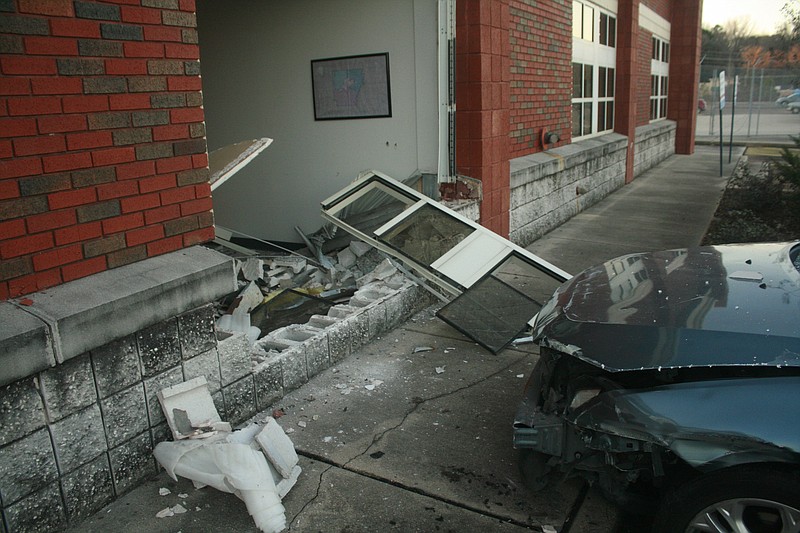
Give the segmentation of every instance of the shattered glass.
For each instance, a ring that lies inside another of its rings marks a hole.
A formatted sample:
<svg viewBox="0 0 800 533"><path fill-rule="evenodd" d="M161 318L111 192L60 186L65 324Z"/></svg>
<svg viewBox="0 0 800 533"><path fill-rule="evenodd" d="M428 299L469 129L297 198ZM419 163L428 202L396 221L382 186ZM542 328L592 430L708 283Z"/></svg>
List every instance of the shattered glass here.
<svg viewBox="0 0 800 533"><path fill-rule="evenodd" d="M557 281L539 271L536 267L517 256L512 255L489 274L438 312L437 316L494 353L498 352L525 330L529 322L553 292Z"/></svg>
<svg viewBox="0 0 800 533"><path fill-rule="evenodd" d="M430 265L467 237L473 230L470 226L440 210L428 205L424 205L381 236L380 239L405 255L422 264Z"/></svg>

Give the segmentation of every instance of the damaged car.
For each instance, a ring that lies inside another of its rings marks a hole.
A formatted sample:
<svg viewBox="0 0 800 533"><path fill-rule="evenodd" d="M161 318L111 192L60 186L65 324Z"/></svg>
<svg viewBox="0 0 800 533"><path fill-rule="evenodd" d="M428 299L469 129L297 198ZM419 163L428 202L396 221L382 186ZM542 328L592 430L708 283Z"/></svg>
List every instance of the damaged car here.
<svg viewBox="0 0 800 533"><path fill-rule="evenodd" d="M654 532L800 532L800 241L792 243L712 246L627 255L586 270L562 284L536 316L533 336L541 355L527 383L513 426L514 447L519 449L522 475L530 489L537 490L578 474L600 488L608 498L628 510L655 514Z"/></svg>

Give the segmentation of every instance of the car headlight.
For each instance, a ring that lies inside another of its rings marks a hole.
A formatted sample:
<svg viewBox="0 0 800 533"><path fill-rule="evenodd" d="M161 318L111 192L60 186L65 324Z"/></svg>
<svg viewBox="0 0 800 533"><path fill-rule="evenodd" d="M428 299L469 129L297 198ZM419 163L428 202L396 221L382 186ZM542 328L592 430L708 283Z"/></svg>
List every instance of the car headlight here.
<svg viewBox="0 0 800 533"><path fill-rule="evenodd" d="M582 389L577 391L573 397L569 407L571 411L580 407L599 395L601 393L601 389Z"/></svg>

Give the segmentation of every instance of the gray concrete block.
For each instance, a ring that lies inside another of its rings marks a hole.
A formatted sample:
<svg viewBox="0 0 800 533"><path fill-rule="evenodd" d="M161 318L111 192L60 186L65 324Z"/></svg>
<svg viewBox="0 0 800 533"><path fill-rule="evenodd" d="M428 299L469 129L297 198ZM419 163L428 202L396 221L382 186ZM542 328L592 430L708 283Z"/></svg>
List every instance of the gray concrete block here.
<svg viewBox="0 0 800 533"><path fill-rule="evenodd" d="M370 339L376 338L384 334L387 330L386 310L384 305L373 305L365 309L365 313L367 316L367 323L369 328L368 333L369 340Z"/></svg>
<svg viewBox="0 0 800 533"><path fill-rule="evenodd" d="M197 307L209 303L237 289L232 258L200 245L154 257L77 280L27 296L34 302L27 310L39 317L48 317L54 339L59 340L54 345L56 361L67 360Z"/></svg>
<svg viewBox="0 0 800 533"><path fill-rule="evenodd" d="M87 518L98 511L114 499L114 492L108 455L104 453L97 458L64 477L61 481L67 517L71 521L79 521Z"/></svg>
<svg viewBox="0 0 800 533"><path fill-rule="evenodd" d="M54 368L45 371L40 374L40 383L46 411L49 421L54 422L79 411L97 402L97 394L89 354L87 353L58 365Z"/></svg>
<svg viewBox="0 0 800 533"><path fill-rule="evenodd" d="M92 350L91 357L95 375L95 379L100 398L104 398L134 384L142 379L140 362L137 350L135 335L129 335L123 338Z"/></svg>
<svg viewBox="0 0 800 533"><path fill-rule="evenodd" d="M218 391L222 387L221 380L220 365L218 352L214 347L212 349L183 362L183 367L184 379L187 381L196 377L204 376L208 384L208 388L211 393Z"/></svg>
<svg viewBox="0 0 800 533"><path fill-rule="evenodd" d="M309 377L313 376L330 367L331 363L329 355L328 339L326 334L318 334L304 342L302 345L306 358L306 366Z"/></svg>
<svg viewBox="0 0 800 533"><path fill-rule="evenodd" d="M349 321L343 320L332 326L327 329L329 356L332 365L336 364L350 355L351 340L350 339L350 325Z"/></svg>
<svg viewBox="0 0 800 533"><path fill-rule="evenodd" d="M152 454L153 449L149 430L116 448L112 449L109 453L115 489L118 496L126 492L148 477L156 473L156 464Z"/></svg>
<svg viewBox="0 0 800 533"><path fill-rule="evenodd" d="M49 434L47 430L43 428L0 449L0 493L4 507L42 488L58 478L58 473Z"/></svg>
<svg viewBox="0 0 800 533"><path fill-rule="evenodd" d="M283 387L285 392L292 391L308 381L308 375L305 356L303 352L302 348L295 346L284 351L277 357L280 362L283 381Z"/></svg>
<svg viewBox="0 0 800 533"><path fill-rule="evenodd" d="M183 371L181 366L177 366L144 381L149 421L150 427L155 426L166 420L161 409L160 404L156 395L161 389L183 382Z"/></svg>
<svg viewBox="0 0 800 533"><path fill-rule="evenodd" d="M347 320L350 325L350 330L351 352L356 350L365 344L370 340L369 318L367 313L360 313L351 315Z"/></svg>
<svg viewBox="0 0 800 533"><path fill-rule="evenodd" d="M173 318L147 328L137 333L137 343L144 376L150 377L176 365L180 363L181 359L180 341L178 337L177 320Z"/></svg>
<svg viewBox="0 0 800 533"><path fill-rule="evenodd" d="M252 375L248 375L236 382L223 388L222 390L225 406L225 415L224 420L234 425L241 423L257 413L254 380Z"/></svg>
<svg viewBox="0 0 800 533"><path fill-rule="evenodd" d="M166 441L171 441L173 437L171 430L167 422L166 421L150 429L151 437L154 448L158 443Z"/></svg>
<svg viewBox="0 0 800 533"><path fill-rule="evenodd" d="M69 473L93 459L101 453L107 450L107 446L100 408L98 403L49 425L55 449L57 462L61 475Z"/></svg>
<svg viewBox="0 0 800 533"><path fill-rule="evenodd" d="M0 446L21 438L45 425L45 419L43 403L36 387L34 378L30 378L0 387L0 432Z"/></svg>
<svg viewBox="0 0 800 533"><path fill-rule="evenodd" d="M0 302L0 386L8 384L55 365L55 355L51 344L49 329L43 321L23 310L8 302Z"/></svg>
<svg viewBox="0 0 800 533"><path fill-rule="evenodd" d="M62 530L66 524L66 517L58 482L53 482L48 486L10 506L4 507L3 512L9 531L13 533L38 533Z"/></svg>
<svg viewBox="0 0 800 533"><path fill-rule="evenodd" d="M280 362L277 358L273 358L257 366L254 372L254 379L257 409L262 410L267 408L277 401L284 395L282 371Z"/></svg>
<svg viewBox="0 0 800 533"><path fill-rule="evenodd" d="M183 314L178 317L178 326L183 360L189 359L206 352L216 346L216 341L213 310L213 306L207 305Z"/></svg>
<svg viewBox="0 0 800 533"><path fill-rule="evenodd" d="M140 383L111 396L101 402L101 406L108 447L112 448L148 429L147 404L145 400L144 386Z"/></svg>
<svg viewBox="0 0 800 533"><path fill-rule="evenodd" d="M251 346L244 333L238 333L218 342L218 348L222 385L226 386L240 379L247 374L251 372L253 367L251 355Z"/></svg>

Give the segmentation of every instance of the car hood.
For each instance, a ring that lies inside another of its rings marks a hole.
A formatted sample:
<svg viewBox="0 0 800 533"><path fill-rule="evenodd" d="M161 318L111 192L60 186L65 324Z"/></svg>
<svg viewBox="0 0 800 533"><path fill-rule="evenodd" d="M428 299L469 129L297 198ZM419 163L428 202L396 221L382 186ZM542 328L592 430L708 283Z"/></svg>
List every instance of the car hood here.
<svg viewBox="0 0 800 533"><path fill-rule="evenodd" d="M701 247L622 256L582 272L561 286L540 313L535 326L536 342L574 355L610 371L719 365L800 366L800 274L792 261L799 243L766 244Z"/></svg>

